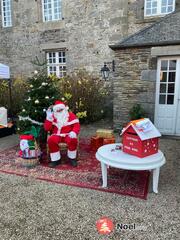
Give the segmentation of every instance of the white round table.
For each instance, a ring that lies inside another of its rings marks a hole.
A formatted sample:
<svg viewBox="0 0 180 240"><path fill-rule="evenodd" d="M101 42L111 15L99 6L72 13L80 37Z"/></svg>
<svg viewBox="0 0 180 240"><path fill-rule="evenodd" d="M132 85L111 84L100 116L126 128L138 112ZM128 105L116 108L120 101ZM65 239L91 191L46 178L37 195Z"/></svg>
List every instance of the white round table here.
<svg viewBox="0 0 180 240"><path fill-rule="evenodd" d="M111 166L117 168L129 170L153 170L153 191L158 194L158 183L159 179L160 167L165 164L166 161L163 153L159 150L158 153L142 158L137 157L123 152L122 150L118 149L123 144L108 144L103 146L98 149L96 153L96 157L101 163L101 167L103 182L103 186L101 187L107 187L107 166Z"/></svg>

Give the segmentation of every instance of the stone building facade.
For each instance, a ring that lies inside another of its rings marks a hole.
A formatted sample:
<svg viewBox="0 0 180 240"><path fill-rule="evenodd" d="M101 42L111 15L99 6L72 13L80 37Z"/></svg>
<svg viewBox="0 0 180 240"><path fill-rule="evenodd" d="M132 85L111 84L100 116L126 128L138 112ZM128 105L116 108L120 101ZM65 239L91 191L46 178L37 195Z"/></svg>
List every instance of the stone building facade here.
<svg viewBox="0 0 180 240"><path fill-rule="evenodd" d="M45 0L1 0L1 3L11 3L12 26L4 27L3 17L2 12L3 4L1 4L0 19L0 62L10 66L12 77L26 77L32 74L36 67L31 62L37 58L42 62L47 58L53 58L53 52L57 60L56 53L61 52L60 58L63 64L62 68L68 73L76 69L84 68L93 73L99 74L104 62L110 62L115 59L115 72L109 76L113 83L114 125L116 128L120 128L129 121L129 111L134 103L141 103L150 118L158 124L160 122L169 122L169 127L162 126L158 126L163 132L173 134L179 134L180 129L177 126L180 122L176 121L180 116L178 97L179 86L176 79L176 85L174 88L174 109L170 110L170 106L164 106L165 111L158 103L159 97L166 99L166 105L172 105L167 103L168 99L172 98L169 93L158 93L158 74L163 73L159 70L158 65L162 57L168 57L167 62L168 66L172 63L169 58L174 58L177 64L175 69L177 78L178 77L180 33L179 28L179 20L180 0L115 0L111 1L103 0L47 0L53 4L59 2L61 5L61 18L55 21L45 21L44 8ZM173 119L163 118L162 112L174 115ZM167 83L167 89L170 83Z"/></svg>
<svg viewBox="0 0 180 240"><path fill-rule="evenodd" d="M155 124L163 134L172 135L180 135L180 64L180 31L179 27L180 21L180 1L176 1L175 11L167 15L151 17L143 19L142 14L134 14L138 10L132 6L135 6L135 0L131 5L132 7L128 14L131 19L129 26L129 32L134 33L123 40L109 46L114 50L115 54L116 70L113 81L114 105L114 126L121 129L129 120L129 112L133 105L136 103L140 104L145 110L147 115ZM137 1L139 5L143 3L143 1Z"/></svg>
<svg viewBox="0 0 180 240"><path fill-rule="evenodd" d="M8 0L11 2L12 26L8 27L2 27L2 12L1 10L0 23L0 62L9 65L13 77L19 76L29 76L34 70L34 66L31 61L35 60L36 55L42 62L47 52L55 52L61 50L65 51L67 72L70 72L78 68L85 68L89 71L95 72L99 74L101 68L105 61L112 61L114 53L109 47L108 45L122 38L127 35L127 19L128 1L124 0L103 1L101 0L77 0L73 1L65 0L59 0L61 4L62 9L61 11L62 15L61 19L54 21L43 21L43 0Z"/></svg>

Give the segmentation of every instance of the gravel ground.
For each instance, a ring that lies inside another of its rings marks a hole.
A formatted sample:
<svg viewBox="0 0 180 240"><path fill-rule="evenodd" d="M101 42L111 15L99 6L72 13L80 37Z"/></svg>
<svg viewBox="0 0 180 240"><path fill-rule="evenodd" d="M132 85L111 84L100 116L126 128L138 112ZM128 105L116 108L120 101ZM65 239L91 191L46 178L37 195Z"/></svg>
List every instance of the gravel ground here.
<svg viewBox="0 0 180 240"><path fill-rule="evenodd" d="M180 173L179 169L180 153L180 140L162 137L160 145L166 156L167 162L165 166L161 168L159 187L159 193L155 195L150 188L147 200L142 200L110 193L101 192L92 190L54 184L25 177L21 177L13 175L0 174L0 240L42 240L46 239L50 240L72 239L76 240L84 239L82 240L100 239L127 240L132 239L139 240L144 239L151 240L174 240L179 239L180 219L179 205L180 199ZM113 220L116 229L108 236L99 235L96 229L96 221L103 216L106 216ZM81 136L90 136L95 133L95 129L110 126L110 123L104 122L88 126L82 128ZM135 224L135 230L121 230L117 229L117 224Z"/></svg>

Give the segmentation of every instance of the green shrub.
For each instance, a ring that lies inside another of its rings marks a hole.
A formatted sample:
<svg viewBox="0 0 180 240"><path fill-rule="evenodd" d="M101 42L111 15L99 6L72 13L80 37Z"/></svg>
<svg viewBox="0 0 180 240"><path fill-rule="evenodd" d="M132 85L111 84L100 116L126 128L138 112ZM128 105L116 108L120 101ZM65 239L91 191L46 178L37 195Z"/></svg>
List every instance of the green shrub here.
<svg viewBox="0 0 180 240"><path fill-rule="evenodd" d="M24 100L25 93L27 89L27 85L26 81L20 78L15 78L17 79L13 79L11 89L12 87L12 111L13 115L18 115L16 114L20 111L22 104ZM7 107L5 108L10 109L9 92L8 81L6 80L1 80L0 83L0 106Z"/></svg>
<svg viewBox="0 0 180 240"><path fill-rule="evenodd" d="M106 106L105 104L108 97L108 92L104 86L104 84L99 78L92 75L88 73L84 70L80 70L72 74L63 78L59 79L57 86L59 90L61 100L66 102L70 108L77 116L81 121L86 119L86 122L92 122L101 119L104 115Z"/></svg>
<svg viewBox="0 0 180 240"><path fill-rule="evenodd" d="M145 112L141 105L139 104L135 104L130 110L129 114L130 116L130 120L134 120L138 119L146 117L145 116Z"/></svg>

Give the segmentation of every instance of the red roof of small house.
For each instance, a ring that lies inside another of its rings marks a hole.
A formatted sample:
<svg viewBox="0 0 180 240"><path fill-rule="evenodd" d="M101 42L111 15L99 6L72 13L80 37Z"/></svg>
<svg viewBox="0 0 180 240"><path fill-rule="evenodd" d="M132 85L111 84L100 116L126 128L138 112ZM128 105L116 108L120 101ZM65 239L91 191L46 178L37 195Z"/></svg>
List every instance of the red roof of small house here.
<svg viewBox="0 0 180 240"><path fill-rule="evenodd" d="M132 121L122 130L121 135L123 135L129 128L131 126L143 142L144 139L145 140L153 138L160 137L161 135L159 131L150 120L151 119L145 118L144 119L140 119Z"/></svg>

